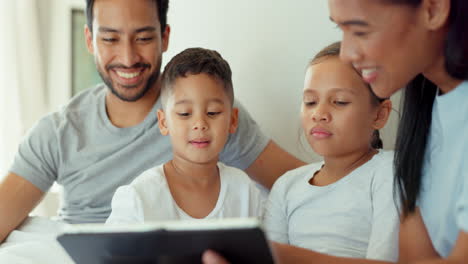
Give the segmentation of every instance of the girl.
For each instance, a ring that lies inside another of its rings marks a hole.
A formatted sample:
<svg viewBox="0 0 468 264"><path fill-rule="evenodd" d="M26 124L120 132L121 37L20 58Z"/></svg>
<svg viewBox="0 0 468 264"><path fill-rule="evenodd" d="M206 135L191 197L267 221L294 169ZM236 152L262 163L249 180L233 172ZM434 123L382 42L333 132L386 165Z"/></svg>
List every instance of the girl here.
<svg viewBox="0 0 468 264"><path fill-rule="evenodd" d="M397 259L397 244L398 214L394 204L392 192L392 171L393 152L378 151L382 146L378 131L385 125L391 110L391 100L379 100L349 63L341 62L339 58L340 43L335 43L322 50L311 62L306 72L301 116L303 129L308 142L314 151L324 157L324 162L307 165L288 172L277 180L271 192L265 220L266 230L271 240L314 250L332 255L390 260Z"/></svg>

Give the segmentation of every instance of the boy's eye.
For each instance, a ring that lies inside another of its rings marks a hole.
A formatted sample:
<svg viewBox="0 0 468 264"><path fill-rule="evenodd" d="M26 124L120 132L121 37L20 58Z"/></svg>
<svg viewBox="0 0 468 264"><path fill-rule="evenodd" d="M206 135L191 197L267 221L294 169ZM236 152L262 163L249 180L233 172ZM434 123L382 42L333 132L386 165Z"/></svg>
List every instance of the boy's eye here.
<svg viewBox="0 0 468 264"><path fill-rule="evenodd" d="M307 106L313 106L317 103L314 101L304 101L304 104Z"/></svg>
<svg viewBox="0 0 468 264"><path fill-rule="evenodd" d="M187 117L191 114L183 112L182 113L178 113L176 114L183 117Z"/></svg>
<svg viewBox="0 0 468 264"><path fill-rule="evenodd" d="M207 112L207 115L210 116L215 116L220 114L222 112Z"/></svg>

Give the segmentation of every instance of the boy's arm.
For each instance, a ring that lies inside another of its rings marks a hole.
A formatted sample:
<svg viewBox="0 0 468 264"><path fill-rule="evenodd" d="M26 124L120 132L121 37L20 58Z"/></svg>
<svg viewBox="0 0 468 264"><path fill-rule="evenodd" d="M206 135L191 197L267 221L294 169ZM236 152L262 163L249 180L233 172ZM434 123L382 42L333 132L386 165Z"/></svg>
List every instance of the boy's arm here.
<svg viewBox="0 0 468 264"><path fill-rule="evenodd" d="M13 173L9 173L0 184L0 243L4 241L11 231L21 224L22 221L27 217L30 212L40 201L43 198L44 194L41 190L31 183L23 178Z"/></svg>
<svg viewBox="0 0 468 264"><path fill-rule="evenodd" d="M298 159L287 152L280 147L274 142L271 139L263 151L251 165L246 169L246 173L254 180L261 184L265 187L269 189L272 187L277 178L278 178L286 172L301 166L305 165L306 163Z"/></svg>

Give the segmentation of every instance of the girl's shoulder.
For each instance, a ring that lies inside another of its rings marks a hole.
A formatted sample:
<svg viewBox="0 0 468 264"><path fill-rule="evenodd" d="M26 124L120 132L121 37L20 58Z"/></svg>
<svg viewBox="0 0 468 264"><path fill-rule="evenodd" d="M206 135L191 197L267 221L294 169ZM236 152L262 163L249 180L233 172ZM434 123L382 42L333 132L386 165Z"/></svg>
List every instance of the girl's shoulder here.
<svg viewBox="0 0 468 264"><path fill-rule="evenodd" d="M374 156L368 163L367 171L372 174L374 184L393 183L393 169L394 151L384 150L380 150L379 153Z"/></svg>
<svg viewBox="0 0 468 264"><path fill-rule="evenodd" d="M318 162L304 165L295 169L288 171L284 174L278 178L278 179L273 186L274 189L283 188L288 189L290 186L298 182L303 180L308 181L313 175L316 171L320 170L320 169L323 165L323 160L322 162Z"/></svg>
<svg viewBox="0 0 468 264"><path fill-rule="evenodd" d="M379 150L379 153L375 154L373 158L366 163L366 167L367 166L369 170L378 170L376 171L383 169L387 170L389 168L393 168L394 152L395 151L389 150Z"/></svg>

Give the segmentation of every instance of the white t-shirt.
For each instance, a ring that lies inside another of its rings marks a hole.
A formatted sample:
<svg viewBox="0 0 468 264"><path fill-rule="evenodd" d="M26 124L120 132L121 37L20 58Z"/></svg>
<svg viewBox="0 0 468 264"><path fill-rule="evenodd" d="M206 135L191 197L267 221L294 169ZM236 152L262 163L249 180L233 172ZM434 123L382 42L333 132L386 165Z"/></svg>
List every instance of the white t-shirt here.
<svg viewBox="0 0 468 264"><path fill-rule="evenodd" d="M112 200L112 211L106 223L142 223L148 221L159 221L196 219L188 215L177 205L172 196L164 174L163 164L146 171L139 176L129 185L122 186L118 188ZM218 161L218 166L220 177L220 190L218 199L215 207L204 219L242 217L262 217L266 200L266 192L262 191L244 172L236 168L227 166Z"/></svg>
<svg viewBox="0 0 468 264"><path fill-rule="evenodd" d="M326 254L337 256L375 259L391 261L398 260L398 237L399 217L393 197L393 152L385 152L381 151L369 161L336 182L322 187L312 185L308 182L322 166L323 162L307 165L288 172L277 180L271 191L265 214L265 225L269 239L309 249Z"/></svg>

